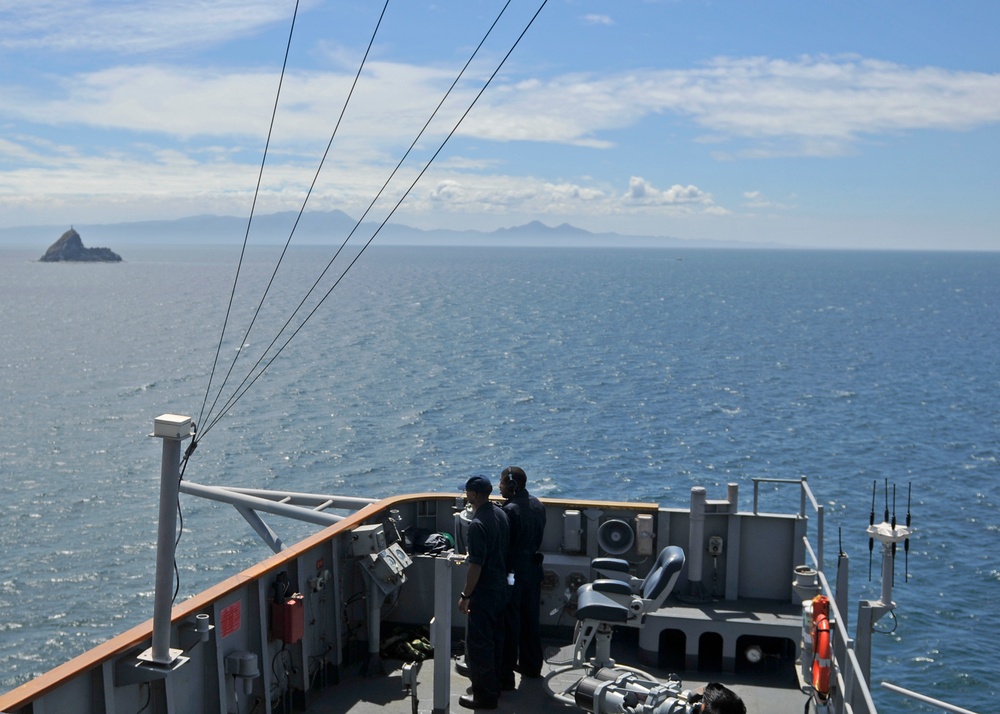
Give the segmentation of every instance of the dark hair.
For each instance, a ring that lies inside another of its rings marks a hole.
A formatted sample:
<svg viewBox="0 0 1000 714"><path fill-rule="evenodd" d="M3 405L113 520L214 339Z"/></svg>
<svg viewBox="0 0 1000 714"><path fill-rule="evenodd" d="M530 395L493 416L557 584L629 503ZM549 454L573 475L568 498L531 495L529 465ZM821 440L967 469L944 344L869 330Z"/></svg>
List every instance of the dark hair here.
<svg viewBox="0 0 1000 714"><path fill-rule="evenodd" d="M717 682L710 682L705 686L701 701L701 714L746 714L746 707L742 700L736 693Z"/></svg>
<svg viewBox="0 0 1000 714"><path fill-rule="evenodd" d="M515 466L511 466L504 469L501 474L501 477L508 477L515 485L517 490L525 488L526 484L526 473L522 468Z"/></svg>

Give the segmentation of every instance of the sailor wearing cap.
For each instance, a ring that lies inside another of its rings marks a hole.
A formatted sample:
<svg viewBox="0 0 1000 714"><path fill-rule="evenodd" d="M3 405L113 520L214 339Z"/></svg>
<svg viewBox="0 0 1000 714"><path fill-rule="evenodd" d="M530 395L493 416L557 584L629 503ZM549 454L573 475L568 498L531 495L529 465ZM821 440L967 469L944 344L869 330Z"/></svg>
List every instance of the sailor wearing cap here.
<svg viewBox="0 0 1000 714"><path fill-rule="evenodd" d="M459 705L472 709L496 709L500 694L500 675L503 647L502 613L509 597L509 588L507 582L507 554L509 542L509 526L507 517L501 508L488 499L493 487L488 478L476 475L465 483L466 498L474 512L468 531L468 566L465 584L459 600L459 610L468 616L466 655L472 694L460 696Z"/></svg>

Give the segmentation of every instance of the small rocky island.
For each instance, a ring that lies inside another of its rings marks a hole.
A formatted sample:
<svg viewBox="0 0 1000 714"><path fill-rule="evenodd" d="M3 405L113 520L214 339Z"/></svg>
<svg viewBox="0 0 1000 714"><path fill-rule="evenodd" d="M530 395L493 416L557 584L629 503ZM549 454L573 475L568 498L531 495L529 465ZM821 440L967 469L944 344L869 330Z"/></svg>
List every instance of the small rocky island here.
<svg viewBox="0 0 1000 714"><path fill-rule="evenodd" d="M41 262L75 261L80 262L121 262L123 258L108 248L85 248L79 233L72 228L60 237L56 242L51 245L40 259Z"/></svg>

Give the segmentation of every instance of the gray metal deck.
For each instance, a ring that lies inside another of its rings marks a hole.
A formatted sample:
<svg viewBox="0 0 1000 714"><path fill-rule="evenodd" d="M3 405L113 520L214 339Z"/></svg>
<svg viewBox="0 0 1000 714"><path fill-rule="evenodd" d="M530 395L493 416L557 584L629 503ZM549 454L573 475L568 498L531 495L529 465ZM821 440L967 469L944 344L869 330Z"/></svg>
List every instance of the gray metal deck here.
<svg viewBox="0 0 1000 714"><path fill-rule="evenodd" d="M401 661L388 660L384 662L388 674L378 677L363 677L355 668L345 673L340 684L322 693L311 702L307 711L312 714L433 714L433 660L424 661L420 667L415 701L403 691ZM572 648L567 644L548 642L545 648L546 662L541 679L518 679L515 690L503 692L497 711L522 714L537 714L543 712L584 711L580 708L567 705L553 696L552 689L564 689L583 675L581 670L569 670L567 664L572 658ZM750 684L737 676L722 674L706 679L706 673L696 673L688 680L682 673L681 678L686 689L696 689L709 681L719 681L737 691L744 700L750 714L801 714L807 696L795 689L779 689L763 686L759 675L754 677L754 684ZM466 711L458 702L460 696L468 691L470 681L456 671L453 660L449 709L452 713ZM635 650L632 646L616 647L614 653L622 664L638 663L631 656ZM669 672L653 667L642 667L644 671L664 680Z"/></svg>

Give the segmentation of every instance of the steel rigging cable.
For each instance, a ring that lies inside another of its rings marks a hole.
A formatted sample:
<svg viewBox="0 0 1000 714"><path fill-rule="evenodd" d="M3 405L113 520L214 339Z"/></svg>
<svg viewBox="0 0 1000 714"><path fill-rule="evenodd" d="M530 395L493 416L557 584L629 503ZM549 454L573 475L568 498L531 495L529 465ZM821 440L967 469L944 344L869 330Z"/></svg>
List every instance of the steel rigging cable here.
<svg viewBox="0 0 1000 714"><path fill-rule="evenodd" d="M272 364L330 295L368 247L426 172L497 75L546 5L548 0L543 1L459 118L423 167L373 233L328 289L271 357L265 363L265 358L317 288L324 277L395 176L456 86L512 2L508 0L411 144L376 195L320 275L270 343L217 414L195 438L200 439L235 405ZM272 282L305 209L349 101L349 95L316 173L271 278ZM243 350L237 353L210 411L214 410L225 384ZM244 337L245 342L271 285L270 281ZM368 55L367 51L355 79L356 84ZM369 51L378 30L378 24L369 44ZM262 364L260 371L253 373Z"/></svg>
<svg viewBox="0 0 1000 714"><path fill-rule="evenodd" d="M263 153L239 259L214 359L201 409L197 423L201 423L205 414L205 410L214 377L231 312L249 237L250 229L253 219L274 126L293 36L300 2L296 1L294 8L282 66ZM197 434L187 452L186 457L190 455L197 442ZM235 358L228 372L227 379L235 364ZM224 386L226 380L223 380L220 391ZM257 313L261 309L258 305Z"/></svg>

